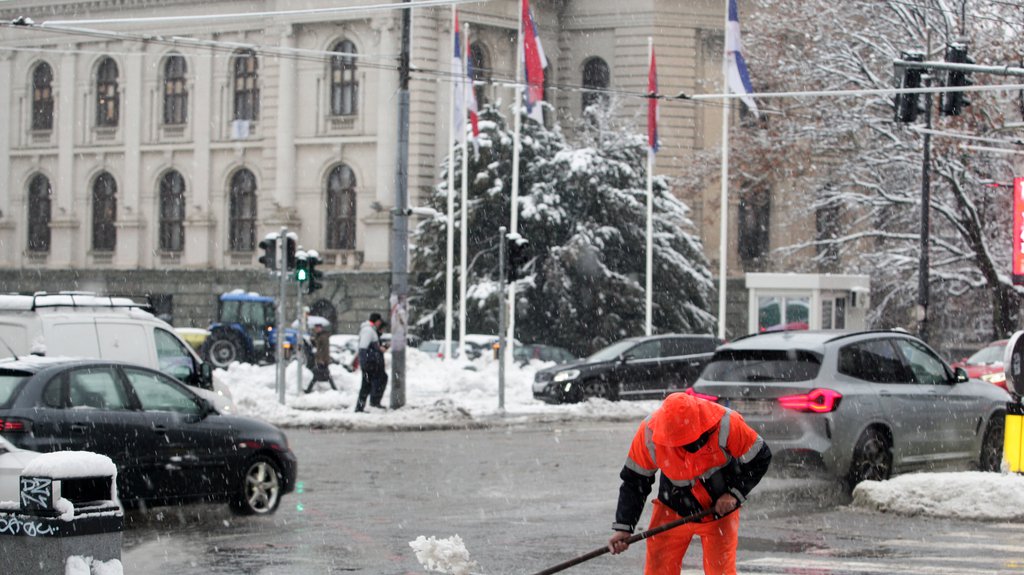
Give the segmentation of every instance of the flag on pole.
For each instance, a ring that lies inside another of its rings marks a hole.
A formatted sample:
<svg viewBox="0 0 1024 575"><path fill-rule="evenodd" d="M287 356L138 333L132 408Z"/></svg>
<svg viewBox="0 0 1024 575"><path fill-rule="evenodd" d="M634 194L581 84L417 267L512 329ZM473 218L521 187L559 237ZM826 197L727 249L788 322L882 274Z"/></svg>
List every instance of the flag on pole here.
<svg viewBox="0 0 1024 575"><path fill-rule="evenodd" d="M649 147L652 153L657 153L660 146L658 139L658 132L657 128L658 116L658 89L656 63L655 53L652 46L649 68L648 81L648 113L647 122Z"/></svg>
<svg viewBox="0 0 1024 575"><path fill-rule="evenodd" d="M478 103L475 93L475 87L473 82L474 72L472 64L472 59L469 54L467 37L467 44L465 48L465 70L464 81L468 84L466 92L466 97L468 105L468 113L472 131L474 147L478 150L478 144L477 139L479 135Z"/></svg>
<svg viewBox="0 0 1024 575"><path fill-rule="evenodd" d="M758 114L758 108L752 95L753 91L743 53L740 35L740 27L738 19L738 10L736 0L728 0L728 19L725 42L725 53L728 63L728 88L731 92L743 95L741 99L756 117Z"/></svg>
<svg viewBox="0 0 1024 575"><path fill-rule="evenodd" d="M454 90L455 94L454 99L453 119L455 127L455 135L461 140L464 136L465 127L466 107L464 96L463 82L465 81L464 71L464 67L462 59L463 52L462 45L461 30L457 13L454 18L453 51L451 66L451 72L454 85Z"/></svg>
<svg viewBox="0 0 1024 575"><path fill-rule="evenodd" d="M544 90L544 70L548 64L546 57L544 53L534 19L529 4L529 0L522 0L523 44L524 69L526 77L526 103L528 115L536 119L539 115L541 119L540 107L535 105L543 100Z"/></svg>

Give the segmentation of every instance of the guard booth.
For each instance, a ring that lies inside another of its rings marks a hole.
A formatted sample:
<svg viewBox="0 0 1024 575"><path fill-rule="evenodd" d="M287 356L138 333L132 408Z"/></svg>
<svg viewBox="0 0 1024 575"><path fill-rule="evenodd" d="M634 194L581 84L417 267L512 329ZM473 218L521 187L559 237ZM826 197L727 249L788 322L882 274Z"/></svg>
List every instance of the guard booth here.
<svg viewBox="0 0 1024 575"><path fill-rule="evenodd" d="M773 331L850 329L859 330L866 328L866 313L870 303L870 277L863 275L810 274L784 273L747 273L745 278L749 296L748 333L757 333Z"/></svg>

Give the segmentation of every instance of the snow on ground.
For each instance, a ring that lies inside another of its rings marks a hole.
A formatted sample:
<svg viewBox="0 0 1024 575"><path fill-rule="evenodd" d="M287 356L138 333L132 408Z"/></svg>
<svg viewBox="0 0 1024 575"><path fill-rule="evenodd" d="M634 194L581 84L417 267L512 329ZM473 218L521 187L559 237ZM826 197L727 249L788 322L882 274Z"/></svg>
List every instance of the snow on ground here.
<svg viewBox="0 0 1024 575"><path fill-rule="evenodd" d="M913 516L919 515L936 517L1001 521L1010 520L1024 520L1024 475L1004 473L968 472L946 472L942 473L921 473L901 475L886 481L864 481L854 489L852 505L878 511Z"/></svg>
<svg viewBox="0 0 1024 575"><path fill-rule="evenodd" d="M469 575L472 569L478 567L475 562L470 560L469 553L462 539L457 534L452 537L440 540L432 536L428 538L424 536L420 536L415 540L408 543L413 549L417 559L426 570L445 573L449 573L453 575Z"/></svg>
<svg viewBox="0 0 1024 575"><path fill-rule="evenodd" d="M321 382L312 394L299 393L295 363L287 365L285 405L280 404L275 389L276 367L234 364L227 370L216 370L215 377L230 388L240 414L262 419L283 427L308 427L348 429L404 429L409 430L484 427L499 424L579 420L640 421L660 404L656 401L620 401L591 400L582 404L548 405L532 398L532 381L537 370L553 364L536 362L524 367L515 365L506 371L505 410L498 408L498 363L488 356L469 362L446 362L412 348L407 352L406 405L399 410L371 410L367 413L353 413L360 385L360 372L349 373L336 364L330 367L338 392ZM906 474L884 482L866 481L856 488L852 505L875 511L899 514L989 520L1024 520L1024 475L971 472ZM303 371L303 387L312 379L309 369ZM390 404L390 382L382 403Z"/></svg>
<svg viewBox="0 0 1024 575"><path fill-rule="evenodd" d="M228 370L215 370L215 378L229 387L240 415L256 417L283 427L423 429L486 426L497 420L508 423L520 421L551 421L585 419L639 421L657 407L658 401L621 402L593 401L572 405L548 405L532 398L532 382L536 371L554 364L537 362L524 367L514 365L506 371L504 411L499 410L498 362L488 356L469 362L446 362L410 347L406 355L406 405L398 410L375 410L368 407L368 413L355 413L354 409L360 386L360 371L350 373L338 365L331 365L332 376L339 390L334 392L326 382L319 382L312 394L299 393L296 363L286 366L286 395L284 404L279 403L275 389L276 367L233 363ZM304 368L302 379L303 388L312 379L312 373ZM382 404L390 405L390 380Z"/></svg>

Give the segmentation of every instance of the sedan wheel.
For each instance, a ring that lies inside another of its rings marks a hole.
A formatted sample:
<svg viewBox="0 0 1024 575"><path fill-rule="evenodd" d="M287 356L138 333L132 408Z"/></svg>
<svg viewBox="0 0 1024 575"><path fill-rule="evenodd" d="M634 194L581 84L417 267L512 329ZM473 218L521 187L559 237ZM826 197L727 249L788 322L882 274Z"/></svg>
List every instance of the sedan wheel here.
<svg viewBox="0 0 1024 575"><path fill-rule="evenodd" d="M1001 470L1003 458L1005 415L1000 413L993 416L988 423L981 447L979 465L981 471L997 472Z"/></svg>
<svg viewBox="0 0 1024 575"><path fill-rule="evenodd" d="M610 385L607 381L600 379L594 379L583 383L582 388L582 400L585 401L591 398L599 398L611 400L613 399L612 389Z"/></svg>
<svg viewBox="0 0 1024 575"><path fill-rule="evenodd" d="M242 478L238 493L231 506L236 513L243 515L265 515L272 514L277 508L280 502L281 488L280 472L271 460L262 455L251 460Z"/></svg>
<svg viewBox="0 0 1024 575"><path fill-rule="evenodd" d="M848 479L851 488L862 481L868 480L881 481L888 479L892 472L892 458L891 447L888 441L882 433L874 429L868 429L860 438L855 449Z"/></svg>

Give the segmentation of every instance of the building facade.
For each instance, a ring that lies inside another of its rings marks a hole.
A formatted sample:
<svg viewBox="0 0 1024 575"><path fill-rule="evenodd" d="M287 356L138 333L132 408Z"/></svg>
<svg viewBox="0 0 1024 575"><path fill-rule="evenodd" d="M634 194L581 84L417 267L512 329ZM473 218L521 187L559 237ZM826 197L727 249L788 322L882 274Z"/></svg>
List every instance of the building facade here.
<svg viewBox="0 0 1024 575"><path fill-rule="evenodd" d="M386 306L398 138L397 100L401 15L397 10L360 9L360 0L241 1L235 0L14 0L0 4L0 21L27 16L38 25L0 29L0 269L34 272L5 275L0 290L17 291L68 289L67 270L78 270L111 289L123 271L191 272L217 270L219 281L230 284L233 271L241 284L260 267L258 241L283 227L299 234L299 243L322 254L329 281L339 285L360 274L377 276L381 300L360 299L370 310ZM532 5L548 62L546 97L566 130L596 96L579 88L607 88L616 93L643 94L647 88L648 37L654 38L662 94L720 92L724 2L716 0L638 0L627 5L611 0L533 0ZM447 7L415 8L412 18L409 147L409 204L415 206L436 183L448 146L451 9ZM460 20L467 24L479 98L508 107L513 100L518 0L494 0L460 5ZM720 107L668 102L661 105L659 172L678 176L693 152L719 146L721 125ZM719 201L717 187L685 200L691 207L710 260L718 262ZM619 115L636 119L638 132L645 130L643 97L614 97ZM352 308L353 302L330 300L339 318L354 325L367 309ZM732 200L730 275L740 272L735 243L737 198ZM198 311L188 313L188 324L205 322ZM161 294L160 285L138 287Z"/></svg>

